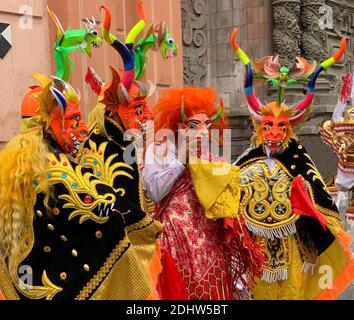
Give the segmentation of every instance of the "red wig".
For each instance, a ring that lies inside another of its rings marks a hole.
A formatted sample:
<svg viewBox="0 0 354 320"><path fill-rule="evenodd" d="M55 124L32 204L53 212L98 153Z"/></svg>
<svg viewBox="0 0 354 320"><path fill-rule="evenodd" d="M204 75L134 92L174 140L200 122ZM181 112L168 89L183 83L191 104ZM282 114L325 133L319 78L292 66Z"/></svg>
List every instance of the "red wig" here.
<svg viewBox="0 0 354 320"><path fill-rule="evenodd" d="M203 87L205 88L190 87L166 90L162 93L162 97L158 102L153 109L155 128L155 133L162 129L170 129L176 134L178 130L178 125L182 122L181 107L183 98L185 114L187 119L192 116L199 113L204 113L210 118L218 112L219 108L217 93L213 88ZM227 127L227 119L224 108L221 116L218 120L213 122L212 128L216 129L220 129L220 135L223 129Z"/></svg>

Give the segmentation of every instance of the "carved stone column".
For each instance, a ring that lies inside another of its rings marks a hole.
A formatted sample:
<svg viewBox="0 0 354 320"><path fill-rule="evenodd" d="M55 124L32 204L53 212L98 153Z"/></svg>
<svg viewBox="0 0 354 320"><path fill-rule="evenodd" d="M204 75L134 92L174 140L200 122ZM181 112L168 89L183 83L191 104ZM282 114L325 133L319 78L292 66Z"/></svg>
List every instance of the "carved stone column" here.
<svg viewBox="0 0 354 320"><path fill-rule="evenodd" d="M274 48L275 54L280 54L280 60L283 65L290 67L295 60L295 57L301 55L300 46L301 33L299 24L300 20L300 0L272 0L273 10L274 27L273 36Z"/></svg>
<svg viewBox="0 0 354 320"><path fill-rule="evenodd" d="M208 41L207 37L208 29L208 2L205 0L181 0L182 19L183 41L184 84L187 85L201 86L205 85L208 71L207 68L207 59Z"/></svg>
<svg viewBox="0 0 354 320"><path fill-rule="evenodd" d="M321 6L325 5L325 0L301 0L301 20L302 34L301 41L302 55L309 60L312 61L312 60L321 61L328 55L327 49L326 36L326 31L321 29L319 23L321 16L322 16L320 8Z"/></svg>

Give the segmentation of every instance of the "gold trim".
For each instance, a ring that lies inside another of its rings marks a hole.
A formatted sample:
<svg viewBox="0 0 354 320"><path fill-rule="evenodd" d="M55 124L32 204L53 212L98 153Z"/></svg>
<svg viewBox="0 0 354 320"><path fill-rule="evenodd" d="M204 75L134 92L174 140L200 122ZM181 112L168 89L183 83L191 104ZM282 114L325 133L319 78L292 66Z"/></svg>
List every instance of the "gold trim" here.
<svg viewBox="0 0 354 320"><path fill-rule="evenodd" d="M47 275L46 270L44 270L42 274L42 281L44 286L51 289L51 291L47 293L46 298L46 300L52 300L55 295L64 290L60 287L59 287L52 283Z"/></svg>
<svg viewBox="0 0 354 320"><path fill-rule="evenodd" d="M128 238L124 238L115 248L111 253L104 264L98 272L87 284L80 292L78 296L74 300L83 300L88 299L90 295L100 284L109 273L112 268L124 250L129 246L129 242Z"/></svg>
<svg viewBox="0 0 354 320"><path fill-rule="evenodd" d="M20 300L18 295L11 281L11 279L6 265L0 253L0 293L2 293L3 294L5 299L8 300Z"/></svg>
<svg viewBox="0 0 354 320"><path fill-rule="evenodd" d="M307 185L309 190L310 190L310 194L312 202L314 203L316 208L323 214L326 216L332 217L338 220L339 222L340 218L339 213L338 213L334 211L323 207L317 204L314 199L314 192L312 187L310 183L306 182Z"/></svg>
<svg viewBox="0 0 354 320"><path fill-rule="evenodd" d="M150 216L146 215L142 220L136 223L125 228L126 232L129 233L133 231L135 231L143 228L154 222L154 221Z"/></svg>

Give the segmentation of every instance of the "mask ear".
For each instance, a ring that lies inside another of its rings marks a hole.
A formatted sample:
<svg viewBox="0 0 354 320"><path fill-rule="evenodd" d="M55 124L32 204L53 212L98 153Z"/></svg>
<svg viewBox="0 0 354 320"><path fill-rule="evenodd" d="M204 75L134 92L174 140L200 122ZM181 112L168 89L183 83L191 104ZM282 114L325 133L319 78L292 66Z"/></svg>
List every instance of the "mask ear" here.
<svg viewBox="0 0 354 320"><path fill-rule="evenodd" d="M65 96L57 89L53 87L50 87L50 90L52 94L56 100L61 109L63 116L64 114L66 109L67 103Z"/></svg>

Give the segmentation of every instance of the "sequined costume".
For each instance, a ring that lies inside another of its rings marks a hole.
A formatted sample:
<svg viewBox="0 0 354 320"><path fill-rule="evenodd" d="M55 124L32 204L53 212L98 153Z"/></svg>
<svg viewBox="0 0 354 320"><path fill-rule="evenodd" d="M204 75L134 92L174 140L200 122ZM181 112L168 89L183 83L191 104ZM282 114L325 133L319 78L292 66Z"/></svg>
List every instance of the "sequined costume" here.
<svg viewBox="0 0 354 320"><path fill-rule="evenodd" d="M343 83L337 105L335 108L331 119L324 122L321 127L321 135L322 139L333 151L338 159L338 167L336 176L329 185L329 189L341 214L344 228L347 228L354 235L354 205L352 195L352 191L354 187L354 115L354 110L352 107L346 108L347 104L351 97L353 100L352 79L352 74L348 73L343 78Z"/></svg>
<svg viewBox="0 0 354 320"><path fill-rule="evenodd" d="M158 142L149 146L146 153L143 174L144 187L149 197L157 204L154 217L164 224L164 230L161 237L161 245L163 253L163 270L160 279L160 294L163 299L221 300L234 298L236 281L241 274L252 271L253 263L257 264L255 257L256 250L249 241L248 234L238 214L240 194L238 167L230 167L226 174L215 176L213 172L214 165L223 163L221 158L202 152L197 159L209 159L209 164L193 164L185 165L175 157L177 153L172 141ZM223 129L223 122L219 125L223 107L218 111L215 103L216 97L214 90L207 88L185 88L167 91L154 108L156 133L162 128L175 128L178 124L189 128L202 121L198 116L211 124L212 120ZM231 232L233 241L227 238L227 221L233 226L234 219L236 227ZM236 259L235 252L239 263L243 263L242 271L232 267L232 262ZM234 248L235 243L240 245Z"/></svg>
<svg viewBox="0 0 354 320"><path fill-rule="evenodd" d="M341 229L338 211L330 196L324 181L308 153L295 136L294 132L306 119L313 103L316 79L321 72L335 63L345 51L346 41L342 39L340 49L334 56L319 64L309 64L304 58L297 58L296 64L290 69L280 66L278 57L266 57L253 64L257 77L271 82L278 92L276 101L263 105L254 93L252 62L239 46L236 40L238 30L234 30L231 41L236 54L246 67L245 91L255 130L253 141L254 147L247 150L238 160L236 164L240 169L240 175L242 194L240 207L248 227L257 243L265 245L266 264L263 268L263 275L258 280L253 292L254 299L334 299L354 280L354 260L350 250L351 237ZM286 87L297 82L308 83L307 92L303 100L290 107L284 103Z"/></svg>

